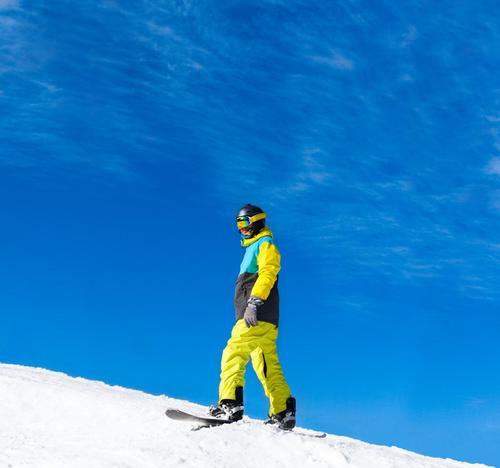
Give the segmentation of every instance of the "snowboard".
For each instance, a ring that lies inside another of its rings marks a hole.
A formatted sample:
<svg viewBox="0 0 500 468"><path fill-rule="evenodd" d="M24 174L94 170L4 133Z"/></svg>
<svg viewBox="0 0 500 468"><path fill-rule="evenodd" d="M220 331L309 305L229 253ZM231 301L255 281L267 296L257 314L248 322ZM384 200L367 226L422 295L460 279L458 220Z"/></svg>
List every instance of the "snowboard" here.
<svg viewBox="0 0 500 468"><path fill-rule="evenodd" d="M196 423L198 425L194 427L191 430L196 431L200 429L214 427L232 423L236 421L233 421L215 418L207 416L200 416L180 410L171 408L169 408L165 411L166 416L174 420ZM315 438L324 438L328 435L323 432L306 432L295 430L284 430L271 427L279 433L292 433L297 435Z"/></svg>

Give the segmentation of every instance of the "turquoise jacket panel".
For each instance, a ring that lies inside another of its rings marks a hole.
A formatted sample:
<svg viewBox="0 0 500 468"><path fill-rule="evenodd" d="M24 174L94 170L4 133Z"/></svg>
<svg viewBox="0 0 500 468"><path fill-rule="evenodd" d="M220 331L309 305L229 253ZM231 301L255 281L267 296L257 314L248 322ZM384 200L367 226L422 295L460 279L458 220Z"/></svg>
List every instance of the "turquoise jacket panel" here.
<svg viewBox="0 0 500 468"><path fill-rule="evenodd" d="M273 238L270 236L264 236L252 244L245 248L245 253L242 262L240 266L240 270L239 274L248 273L254 274L258 272L258 268L257 259L259 253L260 247L263 242L267 242L274 245Z"/></svg>

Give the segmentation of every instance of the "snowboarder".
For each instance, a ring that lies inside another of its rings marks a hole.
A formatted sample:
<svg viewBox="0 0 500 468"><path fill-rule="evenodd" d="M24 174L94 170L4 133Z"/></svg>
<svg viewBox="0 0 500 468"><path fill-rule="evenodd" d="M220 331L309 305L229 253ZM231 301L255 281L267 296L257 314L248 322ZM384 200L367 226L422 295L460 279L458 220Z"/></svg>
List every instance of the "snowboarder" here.
<svg viewBox="0 0 500 468"><path fill-rule="evenodd" d="M291 429L295 426L296 402L285 379L278 359L276 343L278 332L279 311L278 274L280 270L280 254L274 242L272 232L265 224L266 214L257 206L247 204L237 213L236 224L241 236L241 244L245 251L236 285L235 295L236 323L222 355L218 405L210 407L209 414L216 417L236 421L242 419L244 410L243 393L245 368L250 358L254 369L270 402L269 419L267 423L274 424L283 429Z"/></svg>

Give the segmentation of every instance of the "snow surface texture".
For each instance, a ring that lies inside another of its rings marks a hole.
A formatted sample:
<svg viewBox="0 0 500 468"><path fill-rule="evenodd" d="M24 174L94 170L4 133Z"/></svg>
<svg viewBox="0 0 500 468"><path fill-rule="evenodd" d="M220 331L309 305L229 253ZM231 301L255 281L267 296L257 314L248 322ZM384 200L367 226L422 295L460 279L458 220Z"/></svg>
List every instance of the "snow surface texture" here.
<svg viewBox="0 0 500 468"><path fill-rule="evenodd" d="M278 431L255 420L246 419L242 422L215 428L192 431L189 423L169 420L164 414L166 407L172 407L205 414L206 407L162 396L156 396L50 371L13 365L0 365L0 467L23 468L29 467L58 468L142 468L177 467L222 468L226 467L251 468L299 467L352 468L402 468L433 467L438 468L480 467L484 466L426 457L397 448L372 445L348 438L330 435L322 439Z"/></svg>

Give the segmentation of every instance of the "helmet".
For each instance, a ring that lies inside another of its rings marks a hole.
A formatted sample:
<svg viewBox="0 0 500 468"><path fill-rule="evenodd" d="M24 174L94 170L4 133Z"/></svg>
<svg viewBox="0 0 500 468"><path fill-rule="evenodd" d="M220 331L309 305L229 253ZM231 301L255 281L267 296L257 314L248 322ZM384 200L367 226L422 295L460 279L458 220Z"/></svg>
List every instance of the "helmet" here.
<svg viewBox="0 0 500 468"><path fill-rule="evenodd" d="M247 204L239 210L236 218L238 230L239 230L242 237L246 239L253 237L257 234L264 228L265 224L266 213L260 208L254 205Z"/></svg>

